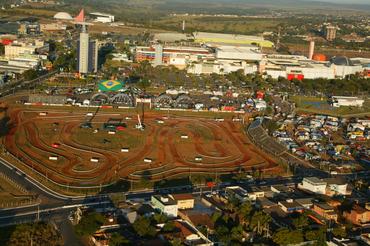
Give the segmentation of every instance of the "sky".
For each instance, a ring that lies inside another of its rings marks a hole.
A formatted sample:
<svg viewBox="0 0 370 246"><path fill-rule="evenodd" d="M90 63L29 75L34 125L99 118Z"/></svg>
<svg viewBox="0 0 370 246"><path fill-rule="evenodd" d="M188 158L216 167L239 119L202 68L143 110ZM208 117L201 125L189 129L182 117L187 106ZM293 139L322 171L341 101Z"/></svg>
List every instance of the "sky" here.
<svg viewBox="0 0 370 246"><path fill-rule="evenodd" d="M332 3L347 4L366 4L370 5L370 0L312 0L315 1L328 2Z"/></svg>

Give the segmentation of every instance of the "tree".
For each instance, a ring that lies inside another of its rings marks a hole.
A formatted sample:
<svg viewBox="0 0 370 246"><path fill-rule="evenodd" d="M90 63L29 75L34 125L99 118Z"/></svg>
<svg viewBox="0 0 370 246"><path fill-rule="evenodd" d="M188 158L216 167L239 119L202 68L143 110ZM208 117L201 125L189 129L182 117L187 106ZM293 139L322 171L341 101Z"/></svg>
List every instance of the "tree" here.
<svg viewBox="0 0 370 246"><path fill-rule="evenodd" d="M271 215L269 215L262 211L256 211L251 217L249 227L253 230L257 230L259 233L261 230L261 228L265 228L271 221L272 220L270 216Z"/></svg>
<svg viewBox="0 0 370 246"><path fill-rule="evenodd" d="M304 214L300 214L298 217L293 219L293 224L296 229L302 229L310 224L309 223L307 216Z"/></svg>
<svg viewBox="0 0 370 246"><path fill-rule="evenodd" d="M154 219L156 223L161 224L161 223L165 223L168 221L168 217L165 214L161 213L156 213L155 215L154 213L153 219Z"/></svg>
<svg viewBox="0 0 370 246"><path fill-rule="evenodd" d="M341 227L337 227L333 228L332 232L335 237L339 238L343 238L347 237L347 234L345 228Z"/></svg>
<svg viewBox="0 0 370 246"><path fill-rule="evenodd" d="M243 230L244 232L242 225L238 225L234 227L231 230L231 234L230 236L233 241L235 241L242 242L243 240Z"/></svg>
<svg viewBox="0 0 370 246"><path fill-rule="evenodd" d="M0 234L0 241L1 245L15 245L13 246L20 245L41 245L60 246L64 245L62 238L58 231L55 230L54 227L49 224L42 222L34 223L22 224L6 228L2 228L2 232Z"/></svg>
<svg viewBox="0 0 370 246"><path fill-rule="evenodd" d="M103 215L99 213L93 212L94 213L90 213L85 216L83 216L79 224L76 225L75 228L76 233L81 236L88 235L90 235L96 232L103 224L105 219Z"/></svg>
<svg viewBox="0 0 370 246"><path fill-rule="evenodd" d="M176 228L174 223L173 221L169 221L163 226L162 230L165 232L171 232Z"/></svg>
<svg viewBox="0 0 370 246"><path fill-rule="evenodd" d="M142 237L153 237L156 235L156 231L154 227L151 224L151 220L145 217L141 217L135 221L133 225L133 227L137 234Z"/></svg>
<svg viewBox="0 0 370 246"><path fill-rule="evenodd" d="M27 81L32 80L36 78L37 78L38 75L36 70L32 69L28 69L30 70L25 71L23 74L24 79Z"/></svg>
<svg viewBox="0 0 370 246"><path fill-rule="evenodd" d="M118 246L122 245L130 243L129 242L129 240L128 240L120 234L116 232L115 232L111 234L111 236L109 240L109 246Z"/></svg>
<svg viewBox="0 0 370 246"><path fill-rule="evenodd" d="M285 228L281 228L283 229L279 229L276 233L273 234L273 238L272 238L275 243L279 245L296 244L302 243L304 241L303 234L302 232L297 230L289 231L289 229Z"/></svg>
<svg viewBox="0 0 370 246"><path fill-rule="evenodd" d="M249 220L251 213L253 210L252 204L248 201L245 202L239 206L238 212L241 217L242 218L244 219L242 220L248 221L249 221Z"/></svg>

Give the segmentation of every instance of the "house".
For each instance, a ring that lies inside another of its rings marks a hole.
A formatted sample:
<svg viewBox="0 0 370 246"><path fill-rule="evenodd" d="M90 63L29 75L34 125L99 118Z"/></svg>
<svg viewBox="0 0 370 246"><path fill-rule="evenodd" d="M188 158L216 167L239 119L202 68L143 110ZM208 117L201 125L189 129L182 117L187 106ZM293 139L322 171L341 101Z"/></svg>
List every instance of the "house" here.
<svg viewBox="0 0 370 246"><path fill-rule="evenodd" d="M178 232L175 238L179 238L186 245L206 246L210 246L214 244L208 239L198 230L196 228L186 221L181 220L177 220L175 221L174 222L175 226Z"/></svg>
<svg viewBox="0 0 370 246"><path fill-rule="evenodd" d="M178 209L177 202L172 198L168 196L154 195L151 198L151 204L154 209L158 210L169 217L177 217Z"/></svg>
<svg viewBox="0 0 370 246"><path fill-rule="evenodd" d="M211 216L209 214L203 213L198 213L194 214L191 214L186 216L188 217L190 222L197 227L200 226L205 226L209 232L213 232L215 228L215 224L212 220Z"/></svg>
<svg viewBox="0 0 370 246"><path fill-rule="evenodd" d="M334 208L325 203L315 203L312 210L319 215L328 220L337 221L338 217L337 213L334 210Z"/></svg>
<svg viewBox="0 0 370 246"><path fill-rule="evenodd" d="M350 212L345 211L343 214L344 218L352 223L352 224L360 226L365 226L370 225L370 210L360 206L361 205L355 204Z"/></svg>
<svg viewBox="0 0 370 246"><path fill-rule="evenodd" d="M298 189L299 188L310 191L314 193L320 194L324 194L326 193L326 189L327 183L321 180L316 177L307 177L303 179L302 183L298 185Z"/></svg>
<svg viewBox="0 0 370 246"><path fill-rule="evenodd" d="M173 194L169 196L177 202L178 209L193 209L194 207L194 198L192 194Z"/></svg>
<svg viewBox="0 0 370 246"><path fill-rule="evenodd" d="M281 209L286 213L301 212L304 210L304 207L297 202L292 199L288 199L285 201L279 201L278 204Z"/></svg>

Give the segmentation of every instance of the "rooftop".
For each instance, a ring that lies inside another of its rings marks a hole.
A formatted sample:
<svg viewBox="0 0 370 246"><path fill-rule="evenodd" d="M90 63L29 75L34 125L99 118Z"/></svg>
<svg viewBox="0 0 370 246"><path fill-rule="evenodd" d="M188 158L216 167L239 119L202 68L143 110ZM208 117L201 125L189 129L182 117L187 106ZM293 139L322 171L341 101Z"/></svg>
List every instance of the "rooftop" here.
<svg viewBox="0 0 370 246"><path fill-rule="evenodd" d="M333 210L333 207L332 207L326 203L315 203L314 205L324 210Z"/></svg>
<svg viewBox="0 0 370 246"><path fill-rule="evenodd" d="M188 193L184 194L186 193L182 194L171 194L172 198L175 200L193 200L194 198L192 194Z"/></svg>
<svg viewBox="0 0 370 246"><path fill-rule="evenodd" d="M155 199L162 203L162 204L167 205L175 205L177 204L176 201L169 196L154 195Z"/></svg>

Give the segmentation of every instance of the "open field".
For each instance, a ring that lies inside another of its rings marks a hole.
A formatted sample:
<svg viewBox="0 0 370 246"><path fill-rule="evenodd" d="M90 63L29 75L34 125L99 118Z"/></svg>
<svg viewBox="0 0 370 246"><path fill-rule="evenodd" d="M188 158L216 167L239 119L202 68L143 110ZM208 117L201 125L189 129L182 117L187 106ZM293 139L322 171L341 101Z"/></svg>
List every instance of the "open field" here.
<svg viewBox="0 0 370 246"><path fill-rule="evenodd" d="M98 113L92 122L93 129L83 129L79 127L87 118L84 112L62 111L48 111L47 115L42 116L38 114L45 111L14 108L9 110L8 114L15 126L4 140L7 150L30 167L57 183L65 185L78 186L95 186L109 184L121 179L136 181L146 180L151 181L156 181L181 175L193 173L205 174L238 172L242 170L260 169L268 173L276 173L280 172L278 165L270 158L259 151L247 138L240 123L227 120L220 122L205 118L199 119L180 116L172 116L168 119L162 117L168 114L154 111L145 113L145 131L140 131L134 127L137 122L135 113ZM103 124L112 118L121 120L128 126L121 131L117 130L113 136L103 129ZM163 125L158 123L157 119L163 119ZM121 152L125 148L130 152ZM58 160L49 160L54 156ZM132 118L126 120L127 115ZM92 158L98 161L91 161Z"/></svg>

